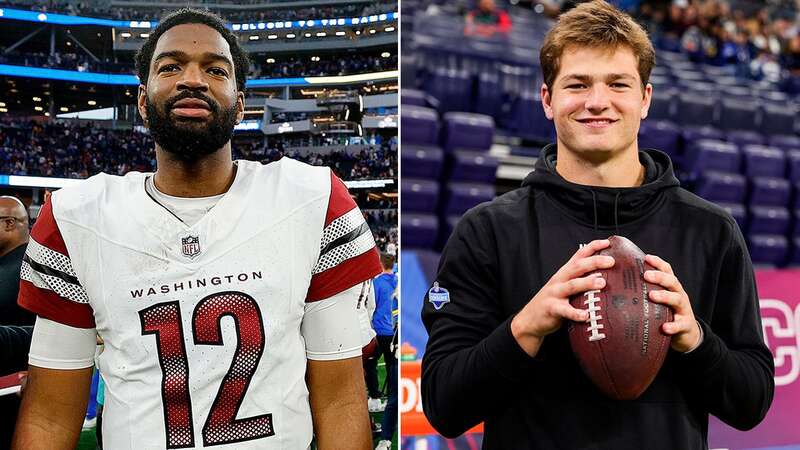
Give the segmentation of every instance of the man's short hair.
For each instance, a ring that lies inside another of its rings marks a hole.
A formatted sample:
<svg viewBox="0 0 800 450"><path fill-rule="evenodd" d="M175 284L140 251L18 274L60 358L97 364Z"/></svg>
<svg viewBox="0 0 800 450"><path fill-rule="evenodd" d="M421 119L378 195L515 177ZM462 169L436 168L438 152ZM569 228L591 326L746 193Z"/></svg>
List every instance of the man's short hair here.
<svg viewBox="0 0 800 450"><path fill-rule="evenodd" d="M381 252L380 257L382 265L384 269L384 270L388 270L392 269L394 265L395 259L394 255L385 252Z"/></svg>
<svg viewBox="0 0 800 450"><path fill-rule="evenodd" d="M544 81L549 91L552 92L554 82L560 68L560 60L566 48L593 48L615 50L621 46L629 46L637 60L639 73L643 89L647 85L651 71L655 63L655 51L644 29L629 16L603 0L595 0L581 4L560 16L556 24L547 34L540 52L540 60Z"/></svg>
<svg viewBox="0 0 800 450"><path fill-rule="evenodd" d="M146 85L148 80L151 61L159 38L168 30L178 25L187 24L203 24L219 32L229 45L234 66L234 70L238 91L245 91L246 78L249 70L249 57L240 45L235 35L225 27L225 21L219 16L209 11L190 8L183 8L170 13L164 17L150 34L144 45L140 48L135 57L137 73L141 84Z"/></svg>

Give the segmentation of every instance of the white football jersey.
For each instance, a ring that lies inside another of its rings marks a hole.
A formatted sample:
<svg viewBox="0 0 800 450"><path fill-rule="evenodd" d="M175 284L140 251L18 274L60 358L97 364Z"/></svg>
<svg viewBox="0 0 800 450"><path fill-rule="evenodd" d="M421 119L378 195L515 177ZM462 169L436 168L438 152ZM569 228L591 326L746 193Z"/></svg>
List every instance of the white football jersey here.
<svg viewBox="0 0 800 450"><path fill-rule="evenodd" d="M238 160L235 181L218 203L190 228L145 191L146 174L134 172L122 177L101 174L55 193L42 209L33 231L23 265L19 303L40 316L75 327L95 328L106 344L97 363L105 381L104 448L140 450L184 448L247 449L308 449L312 438L312 422L305 378L307 359L341 359L360 355L363 343L355 304L349 317L333 314L327 304L338 294L378 274L381 269L372 234L343 183L328 168L314 167L285 158L269 165Z"/></svg>

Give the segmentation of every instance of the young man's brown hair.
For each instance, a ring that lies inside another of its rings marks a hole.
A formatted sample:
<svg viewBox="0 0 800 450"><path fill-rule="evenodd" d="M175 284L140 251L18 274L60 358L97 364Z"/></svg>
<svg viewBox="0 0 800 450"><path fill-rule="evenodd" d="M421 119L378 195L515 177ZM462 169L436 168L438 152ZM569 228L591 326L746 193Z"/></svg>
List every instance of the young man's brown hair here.
<svg viewBox="0 0 800 450"><path fill-rule="evenodd" d="M553 84L560 68L560 59L565 50L570 47L605 48L612 51L621 46L627 46L632 50L638 61L638 69L643 89L647 85L652 68L655 64L655 51L644 29L629 16L603 0L595 0L584 3L561 15L555 26L548 32L540 52L540 60L544 81L549 91L553 93Z"/></svg>

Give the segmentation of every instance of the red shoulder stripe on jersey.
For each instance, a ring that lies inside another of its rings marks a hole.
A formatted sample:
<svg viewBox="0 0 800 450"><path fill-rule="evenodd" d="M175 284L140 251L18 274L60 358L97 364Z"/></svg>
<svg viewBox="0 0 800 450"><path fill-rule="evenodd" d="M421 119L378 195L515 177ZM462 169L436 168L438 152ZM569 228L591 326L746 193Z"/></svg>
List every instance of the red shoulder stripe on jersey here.
<svg viewBox="0 0 800 450"><path fill-rule="evenodd" d="M344 261L336 266L312 276L310 286L307 294L306 301L311 302L331 297L359 283L370 279L381 273L382 269L377 248L373 248L357 256Z"/></svg>
<svg viewBox="0 0 800 450"><path fill-rule="evenodd" d="M328 226L332 221L340 217L351 210L356 207L356 203L350 195L347 188L341 180L331 171L331 190L326 217L324 226Z"/></svg>
<svg viewBox="0 0 800 450"><path fill-rule="evenodd" d="M60 253L68 256L67 248L56 222L52 210L52 200L45 203L42 207L35 224L31 232L31 236L42 245Z"/></svg>
<svg viewBox="0 0 800 450"><path fill-rule="evenodd" d="M54 292L49 290L39 288L25 280L21 280L18 300L18 304L24 308L42 317L67 325L79 328L95 328L95 323L92 309L88 304L75 302L64 299Z"/></svg>

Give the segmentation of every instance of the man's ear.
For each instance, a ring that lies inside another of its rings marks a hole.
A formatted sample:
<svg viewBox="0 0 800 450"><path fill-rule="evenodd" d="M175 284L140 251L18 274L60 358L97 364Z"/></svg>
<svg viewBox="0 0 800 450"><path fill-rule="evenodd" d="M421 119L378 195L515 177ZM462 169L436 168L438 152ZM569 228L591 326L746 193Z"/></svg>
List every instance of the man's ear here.
<svg viewBox="0 0 800 450"><path fill-rule="evenodd" d="M145 126L147 126L148 122L146 107L147 94L146 89L146 85L140 84L138 87L137 102L137 106L139 113L142 118L144 122Z"/></svg>
<svg viewBox="0 0 800 450"><path fill-rule="evenodd" d="M554 117L551 104L551 94L546 84L544 82L540 88L540 92L541 102L547 119L552 121Z"/></svg>

